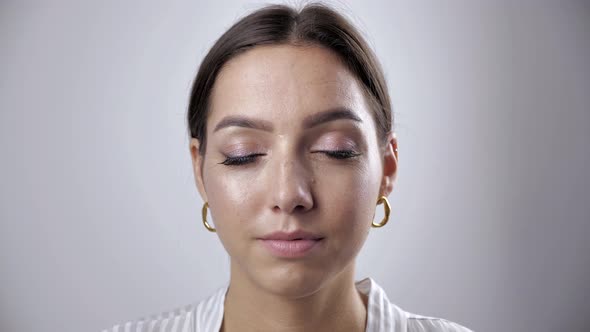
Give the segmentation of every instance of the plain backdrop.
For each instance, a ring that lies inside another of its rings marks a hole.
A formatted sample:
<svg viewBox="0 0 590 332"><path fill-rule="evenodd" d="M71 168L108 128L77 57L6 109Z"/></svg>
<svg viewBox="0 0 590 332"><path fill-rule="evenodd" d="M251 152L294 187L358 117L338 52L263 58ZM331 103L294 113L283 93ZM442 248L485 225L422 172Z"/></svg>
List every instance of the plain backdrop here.
<svg viewBox="0 0 590 332"><path fill-rule="evenodd" d="M370 276L383 286L393 303L411 312L450 319L478 331L587 331L590 321L590 93L590 4L586 1L351 1L329 2L348 15L362 31L382 62L392 95L399 142L399 177L390 201L393 209L390 223L382 229L373 229L358 259L358 279ZM201 201L192 176L185 117L190 86L201 60L216 39L239 18L266 3L253 1L1 1L0 8L0 330L4 332L47 331L95 331L123 322L198 301L228 281L228 258L216 235L205 230L200 220Z"/></svg>

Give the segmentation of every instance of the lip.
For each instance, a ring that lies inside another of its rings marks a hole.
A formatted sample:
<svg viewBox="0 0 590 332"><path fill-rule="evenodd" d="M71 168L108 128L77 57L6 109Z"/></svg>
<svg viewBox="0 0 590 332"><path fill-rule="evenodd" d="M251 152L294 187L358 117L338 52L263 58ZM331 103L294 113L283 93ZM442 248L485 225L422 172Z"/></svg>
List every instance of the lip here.
<svg viewBox="0 0 590 332"><path fill-rule="evenodd" d="M271 255L281 258L300 258L309 255L314 251L318 249L323 242L323 237L319 235L299 230L290 233L282 232L275 232L257 239L259 240L264 248L268 250Z"/></svg>
<svg viewBox="0 0 590 332"><path fill-rule="evenodd" d="M297 231L289 232L278 231L263 236L258 239L265 240L284 240L288 241L295 240L319 240L323 238L323 236L309 232L301 230L295 230Z"/></svg>

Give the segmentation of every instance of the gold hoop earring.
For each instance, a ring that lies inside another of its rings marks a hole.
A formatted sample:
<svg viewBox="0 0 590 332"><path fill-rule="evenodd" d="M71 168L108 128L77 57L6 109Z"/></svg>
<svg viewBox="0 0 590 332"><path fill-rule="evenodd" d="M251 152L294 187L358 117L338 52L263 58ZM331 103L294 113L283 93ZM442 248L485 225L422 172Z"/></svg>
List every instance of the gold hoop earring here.
<svg viewBox="0 0 590 332"><path fill-rule="evenodd" d="M383 227L388 221L390 215L391 209L390 205L386 196L380 196L378 200L377 201L377 205L378 205L383 202L384 206L384 217L378 225L374 222L372 222L372 227L377 228Z"/></svg>
<svg viewBox="0 0 590 332"><path fill-rule="evenodd" d="M207 221L207 216L208 202L205 202L202 208L202 220L205 227L205 228L211 232L216 232L216 229L210 225Z"/></svg>

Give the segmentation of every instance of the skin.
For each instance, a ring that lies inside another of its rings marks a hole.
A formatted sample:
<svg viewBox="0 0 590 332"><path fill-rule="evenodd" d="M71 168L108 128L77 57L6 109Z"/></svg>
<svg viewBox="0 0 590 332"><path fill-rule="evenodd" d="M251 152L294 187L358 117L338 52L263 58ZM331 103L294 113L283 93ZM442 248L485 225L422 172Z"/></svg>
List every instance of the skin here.
<svg viewBox="0 0 590 332"><path fill-rule="evenodd" d="M366 240L375 213L377 198L392 191L397 169L397 140L394 133L389 133L385 146L379 146L374 117L359 82L332 51L316 46L273 45L256 47L230 60L218 75L212 92L209 117L207 121L207 144L204 156L199 155L199 141L191 138L190 147L196 185L203 199L209 203L210 213L220 239L231 259L230 287L226 296L222 331L365 331L367 299L357 291L354 285L355 258ZM257 238L276 231L290 231L301 229L322 235L325 239L308 255L301 258L280 258L272 255ZM318 114L346 109L358 120L335 116L318 123ZM220 129L214 130L222 120L237 116L249 119L247 123L235 121ZM234 157L249 156L239 165L230 165ZM350 151L343 154L333 154L336 149Z"/></svg>

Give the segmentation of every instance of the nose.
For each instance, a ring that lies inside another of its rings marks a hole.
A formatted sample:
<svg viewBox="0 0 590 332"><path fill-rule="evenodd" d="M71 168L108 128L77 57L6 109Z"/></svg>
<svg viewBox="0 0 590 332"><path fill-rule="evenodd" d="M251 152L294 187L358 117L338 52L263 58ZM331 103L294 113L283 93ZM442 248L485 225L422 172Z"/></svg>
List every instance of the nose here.
<svg viewBox="0 0 590 332"><path fill-rule="evenodd" d="M305 212L313 208L314 204L314 200L311 190L311 186L313 180L305 166L301 161L292 158L288 160L284 159L279 162L275 172L274 172L270 190L272 206L273 212L280 212L288 214L299 213Z"/></svg>

